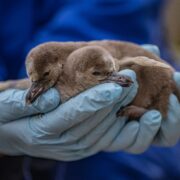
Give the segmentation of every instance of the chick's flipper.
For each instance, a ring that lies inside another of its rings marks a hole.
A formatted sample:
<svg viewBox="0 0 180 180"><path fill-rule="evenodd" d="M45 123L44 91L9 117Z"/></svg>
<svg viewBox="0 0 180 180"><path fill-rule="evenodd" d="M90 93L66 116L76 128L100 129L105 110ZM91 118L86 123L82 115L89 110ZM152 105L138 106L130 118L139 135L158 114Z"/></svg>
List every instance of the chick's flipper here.
<svg viewBox="0 0 180 180"><path fill-rule="evenodd" d="M116 117L121 116L126 116L130 119L132 120L139 119L146 111L147 113L147 109L145 109L145 108L132 105L126 107L124 108L119 110L116 115L118 116Z"/></svg>

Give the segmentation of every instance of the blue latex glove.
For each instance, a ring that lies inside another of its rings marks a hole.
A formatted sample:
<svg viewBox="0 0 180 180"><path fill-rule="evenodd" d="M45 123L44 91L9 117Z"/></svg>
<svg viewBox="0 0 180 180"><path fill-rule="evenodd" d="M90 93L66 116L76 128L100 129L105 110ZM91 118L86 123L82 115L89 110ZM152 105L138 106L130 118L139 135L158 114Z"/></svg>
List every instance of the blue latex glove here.
<svg viewBox="0 0 180 180"><path fill-rule="evenodd" d="M162 120L162 123L159 132L154 140L154 144L160 146L172 146L176 144L179 141L180 137L180 104L176 96L172 94L171 95L169 99L169 107L168 116L167 118ZM180 90L180 73L176 72L174 74L174 80L175 80L178 87Z"/></svg>
<svg viewBox="0 0 180 180"><path fill-rule="evenodd" d="M136 76L133 71L127 70L122 73L131 77L134 82L132 86L128 88L123 88L117 84L109 83L99 85L82 93L56 108L56 109L48 113L29 117L29 115L36 114L42 112L46 112L57 106L59 97L57 92L53 89L52 89L39 98L33 105L29 106L25 105L24 99L26 92L18 90L10 90L0 93L0 110L1 108L0 120L1 124L0 129L0 152L14 155L21 154L25 154L40 157L50 158L60 160L73 160L83 158L102 150L109 144L110 145L113 140L121 129L120 129L125 122L125 120L116 117L116 111L120 108L130 103L135 96L137 91L137 84L135 80ZM130 127L130 131L137 127L132 124ZM107 139L104 138L108 135Z"/></svg>

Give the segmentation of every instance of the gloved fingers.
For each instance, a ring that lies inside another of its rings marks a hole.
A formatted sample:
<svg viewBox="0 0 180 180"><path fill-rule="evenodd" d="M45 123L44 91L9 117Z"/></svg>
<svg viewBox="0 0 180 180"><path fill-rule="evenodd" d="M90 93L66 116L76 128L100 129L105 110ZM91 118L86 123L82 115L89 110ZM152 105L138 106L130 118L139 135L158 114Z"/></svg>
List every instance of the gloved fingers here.
<svg viewBox="0 0 180 180"><path fill-rule="evenodd" d="M82 146L76 150L71 151L71 147L69 150L70 151L65 151L65 152L70 154L71 152L71 155L67 155L69 156L64 160L68 160L67 161L70 159L73 160L82 159L89 156L93 155L100 151L104 150L108 145L110 145L113 140L117 135L121 128L122 124L121 120L118 118L114 118L114 120L110 127L106 130L104 131L104 135L99 138L95 143L88 147L85 145L84 147Z"/></svg>
<svg viewBox="0 0 180 180"><path fill-rule="evenodd" d="M174 79L179 90L180 92L180 72L175 72L173 76Z"/></svg>
<svg viewBox="0 0 180 180"><path fill-rule="evenodd" d="M150 110L152 111L149 111L142 116L139 121L139 130L137 133L135 141L129 147L125 149L125 151L136 154L144 152L151 144L158 131L160 127L162 118L160 112L159 112L155 110Z"/></svg>
<svg viewBox="0 0 180 180"><path fill-rule="evenodd" d="M105 149L113 140L117 135L119 130L120 130L121 124L121 122L117 119L115 119L115 121L112 125L104 134L105 135L101 137L95 144L88 148L80 150L75 153L77 158L78 156L81 159L95 154Z"/></svg>
<svg viewBox="0 0 180 180"><path fill-rule="evenodd" d="M63 104L53 111L41 116L40 120L38 121L31 121L34 123L30 126L37 127L41 130L45 132L45 131L54 133L59 134L72 127L73 126L82 122L86 119L93 116L95 113L101 109L105 108L118 102L122 100L123 102L122 104L123 106L134 98L136 94L137 90L137 85L133 84L132 86L127 88L123 88L117 84L113 83L107 83L99 85L98 85L81 93ZM133 71L127 70L125 73L132 77L132 79L135 79L135 74Z"/></svg>
<svg viewBox="0 0 180 180"><path fill-rule="evenodd" d="M82 122L68 129L63 133L59 136L60 142L58 143L63 144L70 144L70 143L74 145L78 141L82 138L83 139L91 132L95 132L97 128L98 127L103 123L105 127L104 128L107 126L108 129L108 123L105 119L108 114L112 111L113 107L111 104L109 107L105 108L102 109L94 113L93 117L94 118L90 117L86 119ZM103 133L100 131L103 131L99 129L99 134ZM89 144L90 143L88 140L85 142ZM94 141L97 137L93 138Z"/></svg>
<svg viewBox="0 0 180 180"><path fill-rule="evenodd" d="M116 106L111 108L114 110L104 118L102 122L101 122L91 131L83 137L81 139L77 139L76 141L72 143L67 143L69 142L69 138L66 139L62 141L63 137L61 136L58 138L50 140L50 145L47 141L47 150L49 145L50 147L51 145L52 153L50 153L50 158L56 159L60 158L59 160L69 161L82 159L98 152L102 150L111 143L125 123L125 119L123 118L116 118L116 113L119 107L119 104L116 104ZM43 154L48 153L46 152L42 152L46 149L43 145L39 146L43 148L40 155L42 158ZM46 144L46 142L41 140L41 144Z"/></svg>
<svg viewBox="0 0 180 180"><path fill-rule="evenodd" d="M161 127L159 132L156 137L154 141L154 144L160 146L171 146L177 143L180 138L180 104L176 96L172 94L171 94L169 99L169 108L168 115L166 119L163 119Z"/></svg>
<svg viewBox="0 0 180 180"><path fill-rule="evenodd" d="M106 117L102 118L104 119L99 122L95 128L88 132L85 132L83 136L80 137L82 138L77 139L79 138L74 139L77 141L72 142L72 144L65 145L64 148L66 148L66 150L80 150L89 148L95 144L100 139L108 132L110 128L115 122L117 118L116 119L116 114L119 105L117 103L116 107L110 107L113 109L111 113L106 113ZM124 124L125 120L124 122L123 117L122 120L119 122L121 123L118 128L121 128ZM71 130L68 130L66 134L71 133ZM69 141L69 138L67 138L67 141ZM108 139L107 142L108 144ZM77 131L76 133L78 133ZM115 134L115 131L114 132Z"/></svg>
<svg viewBox="0 0 180 180"><path fill-rule="evenodd" d="M117 136L119 132L122 128L125 123L125 119L123 118L115 118L115 121L111 126L104 134L104 135L100 137L102 138L99 138L97 142L89 148L88 148L84 150L83 150L86 154L90 154L89 155L94 153L95 151L96 153L105 149L110 145Z"/></svg>
<svg viewBox="0 0 180 180"><path fill-rule="evenodd" d="M150 52L152 52L154 54L158 56L160 56L160 51L158 47L158 46L150 44L145 44L141 46L143 48Z"/></svg>
<svg viewBox="0 0 180 180"><path fill-rule="evenodd" d="M155 115L153 118L151 114L147 119L148 113L146 116L141 118L140 122L135 121L131 121L126 124L113 142L106 151L116 151L125 149L129 149L130 146L130 151L136 151L132 153L138 153L136 149L138 149L138 151L144 151L147 146L151 144L151 140L155 135L155 134L157 131L160 124L159 117L157 114L157 120ZM145 140L147 142L141 147L143 148L139 149L140 147L141 139L143 144ZM147 140L144 138L148 137ZM152 132L154 133L150 134L152 130ZM148 124L150 125L148 128ZM143 120L142 118L143 118L145 119ZM142 136L145 135L144 137Z"/></svg>
<svg viewBox="0 0 180 180"><path fill-rule="evenodd" d="M35 134L31 134L31 130L28 125L28 121L24 121L22 118L21 120L9 122L0 126L0 152L1 154L10 155L25 155L23 154L30 155L36 157L49 158L57 160L72 160L76 158L72 156L74 154L70 152L66 152L59 147L59 144L50 144L51 140L46 139L42 142L37 138ZM51 139L55 141L57 139Z"/></svg>
<svg viewBox="0 0 180 180"><path fill-rule="evenodd" d="M73 142L70 142L69 139L71 140L71 129L66 132L66 133L70 132L70 136L64 136L62 135L57 138L52 138L48 143L46 139L41 138L39 143L36 139L36 145L41 144L40 147L42 147L46 149L45 147L46 145L48 150L48 146L52 148L53 154L51 153L52 154L51 158L54 158L54 154L58 154L58 150L60 155L64 154L61 156L61 160L71 160L80 159L84 157L91 155L89 154L94 154L98 151L103 150L101 149L109 144L110 144L117 135L117 134L123 126L125 122L124 118L119 119L121 118L116 119L116 113L119 108L119 104L116 104L115 107L112 107L108 109L106 108L109 112L106 112L106 117L97 124L97 126L84 136L79 139L76 137ZM42 158L43 153L39 154ZM80 127L79 131L82 129ZM56 160L57 158L59 156L56 156ZM42 152L44 151L42 148ZM82 152L85 151L84 153Z"/></svg>
<svg viewBox="0 0 180 180"><path fill-rule="evenodd" d="M120 120L118 124L116 123L115 125L114 121L117 121L116 114L117 111L119 107L119 104L116 104L116 107L109 107L103 110L107 110L106 114L106 118L103 118L103 121L97 124L97 126L85 136L80 139L76 138L76 142L69 142L69 138L67 135L68 139L62 136L58 137L59 138L53 136L53 134L49 134L49 139L37 135L35 131L31 131L31 124L27 124L24 126L29 127L27 132L24 127L21 131L19 128L18 132L24 131L25 130L28 135L26 138L20 133L20 135L13 135L11 131L10 135L11 133L14 138L16 136L16 141L20 140L21 144L23 142L25 150L23 149L19 151L22 152L30 154L28 155L43 157L47 157L47 153L49 158L57 159L62 160L73 160L77 159L82 158L82 157L79 157L79 151L81 151L90 147L98 141L113 126L113 128L110 132L110 137L104 138L100 146L96 145L96 149L98 148L100 149L110 143L112 140L116 135L119 130L124 124L125 121L121 120ZM89 149L87 153L84 153L83 157L84 157L88 155L93 153L93 149L91 149L91 152ZM50 154L47 150L50 149L48 148L52 149ZM13 128L13 132L17 128ZM21 121L25 122L29 121L25 121L21 120ZM110 112L112 111L112 108L114 112ZM14 124L15 121L11 123ZM10 124L10 123L7 123L7 125ZM32 148L27 148L30 147ZM38 152L37 151L38 148Z"/></svg>
<svg viewBox="0 0 180 180"><path fill-rule="evenodd" d="M0 122L1 124L6 122L18 119L23 117L30 116L35 114L44 113L48 112L55 108L59 104L60 98L59 94L55 89L51 89L46 92L41 96L31 105L27 105L25 102L25 98L27 91L14 89L9 89L11 90L7 90L0 93L0 107L1 111L0 116Z"/></svg>
<svg viewBox="0 0 180 180"><path fill-rule="evenodd" d="M118 134L111 144L104 150L108 152L119 151L125 149L135 142L137 134L139 130L139 123L136 121L131 121L127 123L118 133Z"/></svg>
<svg viewBox="0 0 180 180"><path fill-rule="evenodd" d="M23 120L19 120L17 121L12 121L8 123L6 123L0 126L0 153L4 154L13 155L18 155L23 153L24 151L24 149L29 149L30 146L32 146L33 139L29 130L31 129L28 128L28 122ZM26 153L27 155L27 152Z"/></svg>
<svg viewBox="0 0 180 180"><path fill-rule="evenodd" d="M95 154L97 150L111 143L114 138L121 127L125 123L122 121L116 120L116 117L114 116L115 121L118 121L118 123L114 123L111 119L108 118L112 116L108 115L107 119L110 126L108 126L107 122L102 121L103 125L99 125L98 130L96 130L86 137L83 141L79 140L74 147L81 145L80 150L71 148L74 146L67 146L67 150L63 144L59 144L59 138L55 137L55 138L49 134L49 139L39 137L34 131L31 131L30 124L22 119L18 121L14 121L3 125L0 128L0 141L4 143L0 143L0 152L2 152L13 155L27 154L32 156L48 158L70 161L83 158L91 154ZM81 154L81 151L88 148L92 144L86 143L86 140L90 142L92 138L104 134L108 130L109 135L103 138L103 140L100 145L96 145L94 149L89 150L85 153ZM94 137L93 133L96 133ZM12 141L8 141L9 138Z"/></svg>
<svg viewBox="0 0 180 180"><path fill-rule="evenodd" d="M162 125L160 131L154 141L154 144L160 146L171 146L177 143L180 137L180 130L179 132L180 126L180 106L179 101L175 95L170 95L169 102L169 109L167 118L162 121ZM180 74L179 72L175 72L174 75L174 79L179 90L180 92Z"/></svg>

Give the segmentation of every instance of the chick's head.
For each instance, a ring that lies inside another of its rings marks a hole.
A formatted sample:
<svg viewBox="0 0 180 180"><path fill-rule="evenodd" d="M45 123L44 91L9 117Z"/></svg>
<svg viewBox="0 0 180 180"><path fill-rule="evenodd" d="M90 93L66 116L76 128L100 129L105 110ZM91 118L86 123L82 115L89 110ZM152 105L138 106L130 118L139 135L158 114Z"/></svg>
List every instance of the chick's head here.
<svg viewBox="0 0 180 180"><path fill-rule="evenodd" d="M62 64L60 63L58 59L58 55L51 49L43 48L45 47L41 46L39 47L35 47L35 48L31 50L26 59L26 68L28 76L32 83L26 97L26 101L27 103L31 103L33 102L44 92L55 85L59 77L62 72Z"/></svg>
<svg viewBox="0 0 180 180"><path fill-rule="evenodd" d="M112 73L116 71L115 62L113 58L107 51L100 47L92 47L94 48L89 47L85 47L69 56L65 65L64 70L68 74L72 81L86 89L88 88L104 82L112 75Z"/></svg>

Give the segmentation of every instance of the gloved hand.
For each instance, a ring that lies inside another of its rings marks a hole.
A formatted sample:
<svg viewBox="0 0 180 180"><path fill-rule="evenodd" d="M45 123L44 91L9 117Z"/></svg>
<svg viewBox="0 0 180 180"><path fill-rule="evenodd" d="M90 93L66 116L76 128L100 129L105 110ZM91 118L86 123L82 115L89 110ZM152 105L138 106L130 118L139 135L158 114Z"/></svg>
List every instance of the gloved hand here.
<svg viewBox="0 0 180 180"><path fill-rule="evenodd" d="M159 131L157 135L154 140L154 144L160 146L172 146L176 144L179 141L180 137L180 103L175 95L171 94L170 98L169 99L169 107L168 116L167 118L162 120L162 123ZM180 90L180 74L179 72L175 72L174 75L174 80L175 80L178 87Z"/></svg>
<svg viewBox="0 0 180 180"><path fill-rule="evenodd" d="M151 144L151 143L157 146L163 146L167 147L175 145L179 140L180 138L180 104L177 98L174 94L171 94L169 98L169 106L168 115L166 119L162 119L160 112L153 110L146 113L141 117L139 122L133 121L130 122L126 124L125 125L116 137L114 141L112 143L107 149L107 151L114 151L123 150L127 152L134 153L134 154L144 152ZM176 72L174 75L174 79L180 90L180 73ZM134 130L125 130L132 125L130 124L134 124L135 127ZM124 134L123 132L124 129ZM131 143L128 142L130 141Z"/></svg>
<svg viewBox="0 0 180 180"><path fill-rule="evenodd" d="M114 151L123 150L127 152L134 153L140 153L145 151L151 144L151 143L157 146L165 146L167 147L175 145L179 140L180 138L180 104L177 98L174 94L171 94L169 98L169 106L168 115L166 119L162 119L160 112L156 111L150 111L143 115L140 120L139 122L133 121L132 121L128 123L123 127L124 133L120 132L119 133L116 138L113 142L107 149L107 151ZM157 46L153 45L147 45L149 44L141 46L145 49L159 56L160 54L159 49ZM174 79L179 89L180 89L180 73L176 72L174 74ZM133 132L124 130L124 129L128 128L131 124L129 123L135 124L133 125L137 127L134 131L135 135L129 135Z"/></svg>
<svg viewBox="0 0 180 180"><path fill-rule="evenodd" d="M167 118L162 120L162 123L160 129L153 142L155 145L162 146L172 146L176 144L179 141L180 137L180 131L177 129L180 129L180 105L178 100L176 96L172 94L171 95L169 98L169 107L168 116ZM159 56L160 56L160 52L158 47L154 45L151 45L148 44L141 46L145 49ZM174 74L174 79L179 89L180 89L180 73L176 72Z"/></svg>
<svg viewBox="0 0 180 180"><path fill-rule="evenodd" d="M59 97L58 93L53 88L41 96L33 105L29 106L25 105L24 99L26 92L18 90L9 90L0 93L0 107L1 111L0 116L0 152L14 155L21 154L25 154L40 157L50 158L60 160L74 160L89 156L89 155L94 154L105 147L112 142L121 129L122 125L125 123L125 119L116 118L116 112L119 108L129 104L135 96L137 91L137 84L135 80L136 76L133 71L128 70L120 73L126 74L131 77L134 82L132 86L127 88L123 88L117 84L109 83L99 85L82 93L59 106L55 110L51 109L57 106ZM51 110L49 113L33 116L29 116L42 112L46 112ZM130 127L131 131L136 127L132 124ZM107 139L104 138L108 135Z"/></svg>

